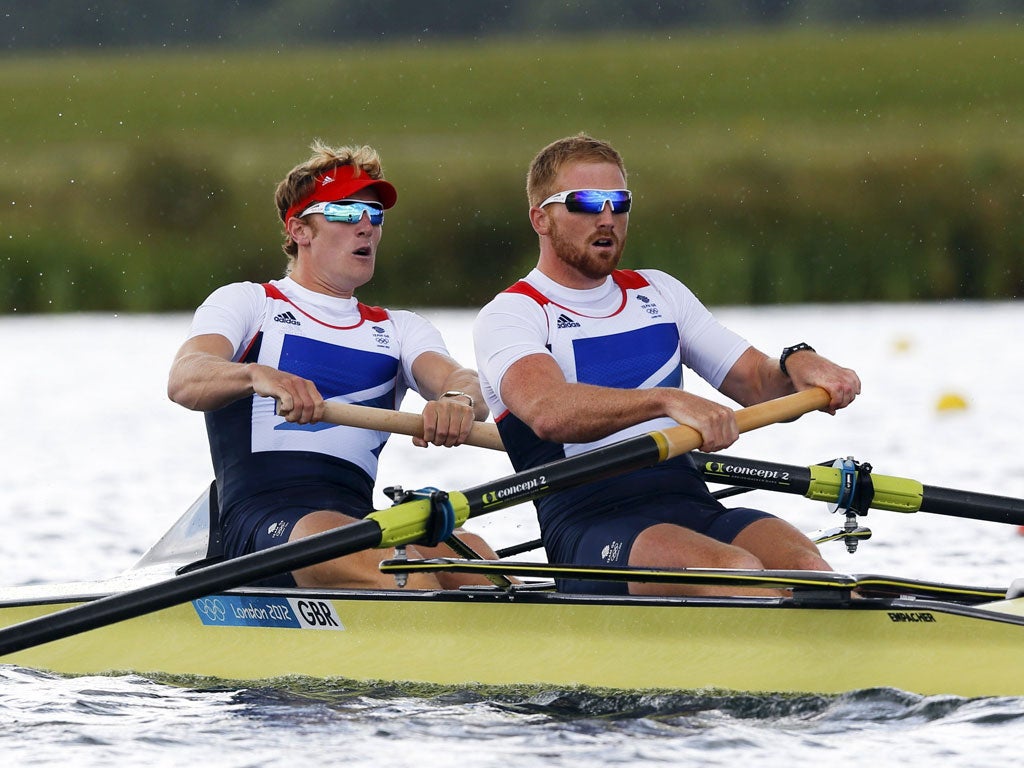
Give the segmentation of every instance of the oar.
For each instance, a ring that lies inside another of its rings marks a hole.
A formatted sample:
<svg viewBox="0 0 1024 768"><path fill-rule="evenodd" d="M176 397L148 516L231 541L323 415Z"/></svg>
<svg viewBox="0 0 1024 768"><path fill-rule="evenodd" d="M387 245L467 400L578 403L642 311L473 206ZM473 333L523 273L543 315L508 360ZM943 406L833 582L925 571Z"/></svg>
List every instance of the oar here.
<svg viewBox="0 0 1024 768"><path fill-rule="evenodd" d="M323 421L335 424L384 431L417 437L422 437L423 425L421 416L408 412L326 401ZM465 444L497 450L505 450L495 424L491 423L475 422Z"/></svg>
<svg viewBox="0 0 1024 768"><path fill-rule="evenodd" d="M421 498L371 513L366 518L343 527L202 568L144 587L112 595L0 630L0 656L146 614L272 576L373 547L390 547L414 542L426 536L431 514L431 500ZM587 453L559 460L466 490L448 494L457 527L469 518L510 506L558 490L654 464L696 449L704 441L696 430L682 425L659 431L654 431ZM823 389L812 389L737 411L736 419L741 433L825 407L831 398Z"/></svg>
<svg viewBox="0 0 1024 768"><path fill-rule="evenodd" d="M659 463L695 450L704 442L701 435L694 429L684 424L662 430L656 430L581 454L522 471L508 477L466 490L462 492L471 517L527 501L550 493ZM823 408L830 402L830 396L823 388L814 388L738 410L735 415L739 432L744 433L773 423L792 420L806 413Z"/></svg>
<svg viewBox="0 0 1024 768"><path fill-rule="evenodd" d="M1024 499L925 485L916 480L878 474L871 472L869 476L873 493L869 501L869 508L908 513L925 512L971 519L1019 525L1024 525ZM815 465L809 466L789 465L714 454L695 452L693 457L707 481L801 495L814 500L836 503L843 492L842 469L829 466Z"/></svg>

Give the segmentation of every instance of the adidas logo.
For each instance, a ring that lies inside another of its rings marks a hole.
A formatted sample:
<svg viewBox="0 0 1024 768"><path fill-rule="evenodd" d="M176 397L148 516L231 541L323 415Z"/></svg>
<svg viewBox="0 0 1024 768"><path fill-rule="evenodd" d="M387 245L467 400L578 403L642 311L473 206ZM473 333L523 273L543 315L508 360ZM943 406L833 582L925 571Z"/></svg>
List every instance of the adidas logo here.
<svg viewBox="0 0 1024 768"><path fill-rule="evenodd" d="M621 556L623 543L619 541L612 541L602 549L601 554L602 560L607 563L617 563Z"/></svg>
<svg viewBox="0 0 1024 768"><path fill-rule="evenodd" d="M297 326L301 325L300 321L295 317L291 311L287 311L273 317L273 321L278 322L292 324Z"/></svg>
<svg viewBox="0 0 1024 768"><path fill-rule="evenodd" d="M561 329L568 328L581 327L581 324L564 314L560 314L557 319L557 328Z"/></svg>
<svg viewBox="0 0 1024 768"><path fill-rule="evenodd" d="M333 176L329 174L325 175L321 181L321 186L326 186L331 183L335 180Z"/></svg>
<svg viewBox="0 0 1024 768"><path fill-rule="evenodd" d="M266 531L271 538L278 538L287 533L289 527L286 521L282 520L271 524Z"/></svg>

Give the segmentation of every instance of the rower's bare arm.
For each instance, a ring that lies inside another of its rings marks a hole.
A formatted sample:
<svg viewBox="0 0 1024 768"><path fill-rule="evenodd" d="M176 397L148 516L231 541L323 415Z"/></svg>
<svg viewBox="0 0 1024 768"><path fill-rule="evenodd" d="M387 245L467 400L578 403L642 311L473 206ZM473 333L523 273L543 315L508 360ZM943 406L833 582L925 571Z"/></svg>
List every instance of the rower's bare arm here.
<svg viewBox="0 0 1024 768"><path fill-rule="evenodd" d="M501 397L508 408L541 438L555 442L589 442L603 438L621 429L655 418L665 416L696 429L703 437L702 450L720 450L735 442L739 435L733 411L725 406L675 388L622 389L567 382L556 362L546 354L525 356L510 367L501 382Z"/></svg>
<svg viewBox="0 0 1024 768"><path fill-rule="evenodd" d="M412 369L419 393L427 401L423 410L423 438L412 438L415 445L425 447L429 444L449 447L461 444L469 437L474 421L484 421L488 415L488 410L483 398L476 371L461 366L451 357L434 352L424 352L413 362Z"/></svg>
<svg viewBox="0 0 1024 768"><path fill-rule="evenodd" d="M752 347L746 350L732 367L720 387L721 392L742 405L747 406L784 396L799 391L820 387L830 393L831 401L825 410L831 414L849 405L861 391L860 377L851 369L842 367L811 350L802 350L797 354L791 355L787 362L788 375L782 372L778 358L773 358Z"/></svg>
<svg viewBox="0 0 1024 768"><path fill-rule="evenodd" d="M475 420L482 421L487 419L489 412L480 388L479 379L476 371L462 366L451 357L434 352L427 352L420 355L414 362L412 368L419 392L425 400L436 400L447 392L465 392L473 402L472 408ZM461 401L468 404L468 398Z"/></svg>
<svg viewBox="0 0 1024 768"><path fill-rule="evenodd" d="M772 359L756 348L750 346L732 366L719 388L721 392L743 406L748 406L796 392L791 379L783 374L779 366L778 359Z"/></svg>
<svg viewBox="0 0 1024 768"><path fill-rule="evenodd" d="M217 334L208 334L191 338L182 345L173 361L168 382L168 395L172 401L192 410L209 411L223 407L241 398L257 394L278 399L278 413L288 421L298 423L315 423L323 416L323 399L313 383L300 377L264 365L232 362L233 348L228 339Z"/></svg>

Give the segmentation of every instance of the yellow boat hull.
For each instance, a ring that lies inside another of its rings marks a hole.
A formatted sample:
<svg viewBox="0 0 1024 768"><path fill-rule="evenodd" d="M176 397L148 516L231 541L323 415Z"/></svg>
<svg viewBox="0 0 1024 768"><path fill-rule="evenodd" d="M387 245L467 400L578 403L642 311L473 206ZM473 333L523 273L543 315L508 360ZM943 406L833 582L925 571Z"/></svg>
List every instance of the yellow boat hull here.
<svg viewBox="0 0 1024 768"><path fill-rule="evenodd" d="M847 600L588 598L542 593L461 592L454 593L240 590L202 599L8 655L2 662L72 674L127 672L195 675L245 681L291 676L420 682L455 686L468 684L574 686L622 689L725 689L751 691L832 693L874 687L892 687L924 694L955 694L965 696L1024 695L1024 600L1003 601L979 607L952 606L935 601ZM0 626L10 626L75 603L5 601L0 607Z"/></svg>

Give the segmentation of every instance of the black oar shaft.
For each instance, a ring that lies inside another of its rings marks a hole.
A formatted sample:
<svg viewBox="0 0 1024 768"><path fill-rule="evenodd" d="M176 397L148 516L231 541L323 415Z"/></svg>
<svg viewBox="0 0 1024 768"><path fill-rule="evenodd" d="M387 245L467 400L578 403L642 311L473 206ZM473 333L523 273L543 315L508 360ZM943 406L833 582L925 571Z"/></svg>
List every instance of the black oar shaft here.
<svg viewBox="0 0 1024 768"><path fill-rule="evenodd" d="M873 497L870 507L901 512L922 512L1024 526L1024 499L923 485L913 480L872 473ZM693 456L707 481L794 494L821 501L837 502L840 488L839 470L830 467L789 465L694 451Z"/></svg>
<svg viewBox="0 0 1024 768"><path fill-rule="evenodd" d="M595 450L522 471L502 479L486 483L463 491L469 506L471 517L518 504L551 493L656 464L664 459L664 445L659 443L653 433L648 433Z"/></svg>
<svg viewBox="0 0 1024 768"><path fill-rule="evenodd" d="M362 520L351 525L206 567L145 587L108 596L0 630L0 656L166 608L224 590L245 585L261 579L376 546L381 540L381 528L375 520Z"/></svg>
<svg viewBox="0 0 1024 768"><path fill-rule="evenodd" d="M1024 525L1024 500L1015 498L925 485L922 492L922 500L920 511L956 517L1018 525Z"/></svg>
<svg viewBox="0 0 1024 768"><path fill-rule="evenodd" d="M805 496L811 487L812 476L809 467L782 464L771 462L704 453L695 451L691 455L707 481L794 494Z"/></svg>

